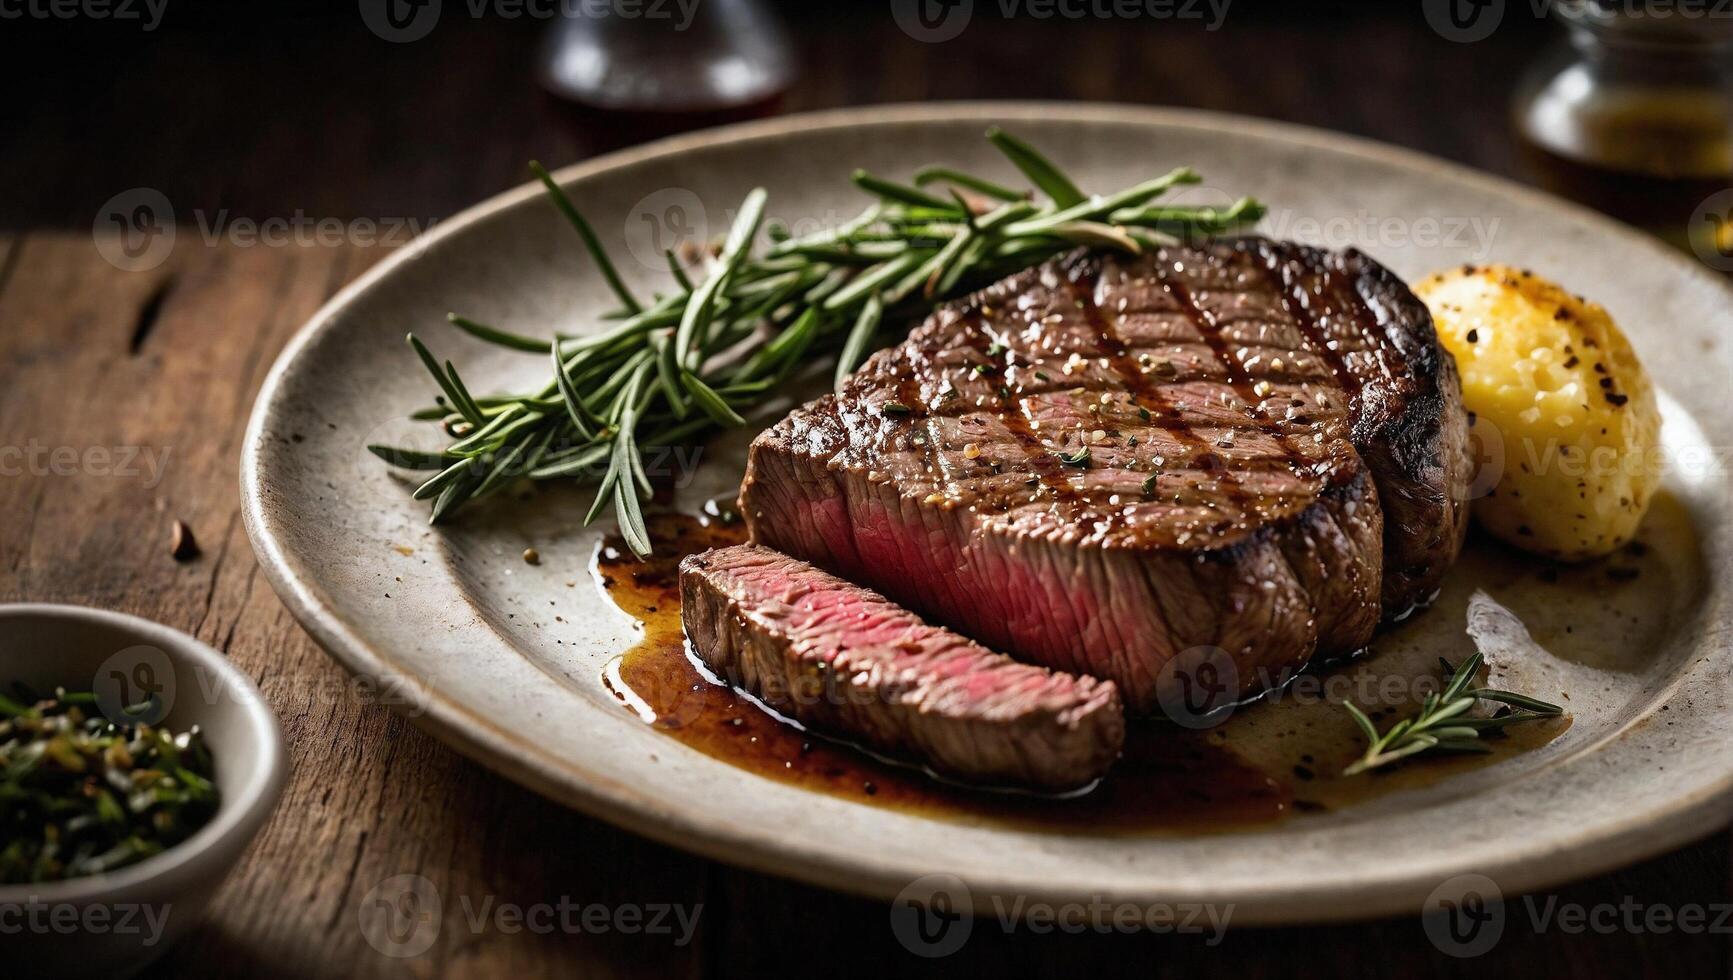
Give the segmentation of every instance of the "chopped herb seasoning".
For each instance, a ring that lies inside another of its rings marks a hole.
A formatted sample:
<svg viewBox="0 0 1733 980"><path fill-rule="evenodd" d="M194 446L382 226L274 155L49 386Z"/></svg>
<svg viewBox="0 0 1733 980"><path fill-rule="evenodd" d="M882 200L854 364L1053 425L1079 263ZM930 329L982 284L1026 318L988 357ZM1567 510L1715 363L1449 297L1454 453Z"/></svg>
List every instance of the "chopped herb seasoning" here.
<svg viewBox="0 0 1733 980"><path fill-rule="evenodd" d="M1088 467L1091 460L1091 452L1089 446L1084 446L1073 454L1059 454L1059 458L1065 465L1082 468Z"/></svg>
<svg viewBox="0 0 1733 980"><path fill-rule="evenodd" d="M211 756L197 727L180 735L150 724L116 725L99 713L93 693L58 690L53 698L38 701L20 687L17 700L0 695L0 852L0 885L54 881L112 871L156 854L186 839L215 816L219 801Z"/></svg>

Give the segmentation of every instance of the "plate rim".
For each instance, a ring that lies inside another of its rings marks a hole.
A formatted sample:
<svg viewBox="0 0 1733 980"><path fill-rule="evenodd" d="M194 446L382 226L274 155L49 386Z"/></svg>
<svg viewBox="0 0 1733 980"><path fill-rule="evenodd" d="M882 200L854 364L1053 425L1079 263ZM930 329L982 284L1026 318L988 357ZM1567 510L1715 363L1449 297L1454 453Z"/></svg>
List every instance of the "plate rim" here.
<svg viewBox="0 0 1733 980"><path fill-rule="evenodd" d="M316 643L350 674L414 694L391 708L457 752L551 800L663 844L732 865L871 898L888 899L920 874L740 830L727 823L694 818L691 809L672 809L632 787L512 735L449 697L416 683L388 654L362 640L314 585L298 576L275 530L260 475L266 428L285 379L301 355L357 297L435 244L543 192L533 179L467 207L371 267L328 299L284 346L261 385L241 445L240 485L243 522L257 559L280 600ZM1038 119L1061 115L1068 121L1176 127L1247 135L1367 158L1503 194L1590 225L1622 247L1649 250L1701 285L1722 292L1733 306L1733 286L1655 240L1593 210L1525 185L1423 152L1321 128L1210 110L1111 103L1020 101L943 102L868 106L787 115L670 137L564 166L552 174L561 187L609 171L720 144L860 125ZM1506 847L1501 859L1476 865L1518 894L1600 874L1690 843L1725 827L1728 804L1733 802L1733 764L1715 784L1570 838ZM1397 875L1362 869L1350 883L1333 880L1307 886L1249 889L1225 898L1219 895L1168 895L1167 900L1233 903L1236 923L1261 925L1362 920L1415 912L1429 890L1410 867ZM1069 886L1022 878L1007 868L993 880L968 883L973 897L1071 894ZM1113 888L1094 888L1078 897L1113 895ZM1571 851L1574 864L1558 860Z"/></svg>

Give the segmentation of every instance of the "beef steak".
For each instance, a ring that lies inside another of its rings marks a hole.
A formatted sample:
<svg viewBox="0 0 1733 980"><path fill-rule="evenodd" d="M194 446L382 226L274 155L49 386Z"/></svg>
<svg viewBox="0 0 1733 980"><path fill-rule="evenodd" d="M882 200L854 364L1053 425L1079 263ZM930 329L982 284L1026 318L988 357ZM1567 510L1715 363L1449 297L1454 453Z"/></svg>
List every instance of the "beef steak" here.
<svg viewBox="0 0 1733 980"><path fill-rule="evenodd" d="M1013 660L952 632L928 624L875 593L769 549L747 545L711 550L681 562L682 619L695 650L714 670L782 714L822 731L840 734L874 749L922 761L937 771L974 780L1054 790L1077 788L1102 775L1118 756L1124 737L1123 710L1113 683L1089 677L1075 677Z"/></svg>
<svg viewBox="0 0 1733 980"><path fill-rule="evenodd" d="M1397 278L1363 254L1249 239L1128 256L1078 252L1019 273L933 315L901 344L875 354L842 388L797 410L754 441L741 498L753 540L822 566L1027 661L1115 680L1130 707L1146 712L1173 691L1176 656L1202 649L1232 668L1228 689L1248 694L1316 654L1353 651L1367 642L1382 616L1397 616L1429 598L1460 547L1466 524L1467 432L1453 360L1438 346L1428 312Z"/></svg>

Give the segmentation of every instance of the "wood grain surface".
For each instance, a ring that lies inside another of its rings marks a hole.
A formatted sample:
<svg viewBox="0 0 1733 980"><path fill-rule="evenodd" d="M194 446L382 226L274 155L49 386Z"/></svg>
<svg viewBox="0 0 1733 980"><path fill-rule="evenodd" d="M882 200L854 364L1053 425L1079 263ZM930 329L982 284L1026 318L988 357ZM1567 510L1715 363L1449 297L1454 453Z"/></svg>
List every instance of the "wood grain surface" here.
<svg viewBox="0 0 1733 980"><path fill-rule="evenodd" d="M240 24L198 5L145 40L123 31L38 23L0 42L9 89L0 155L0 441L35 460L0 477L0 600L65 601L133 612L190 632L224 652L257 680L283 723L294 771L281 805L200 928L149 971L151 976L716 976L805 975L1478 976L1727 976L1728 933L1622 928L1573 934L1556 920L1537 930L1527 905L1511 896L1503 939L1485 956L1460 960L1438 953L1415 917L1325 929L1229 930L1219 944L1202 935L1009 933L989 914L956 955L931 961L912 956L893 938L888 907L748 873L660 846L558 807L458 756L359 690L299 629L260 576L238 516L237 455L246 416L273 358L308 315L388 250L348 237L334 244L258 245L230 232L247 220L321 218L428 223L522 180L525 159L563 164L629 139L614 123L573 118L535 92L530 63L540 24L492 19L447 23L422 42L391 46L371 36L346 12L261 15ZM1428 32L1415 5L1233 13L1220 31L1164 22L1008 20L989 10L955 42L925 45L900 34L877 2L842 8L787 4L805 73L782 109L947 98L1074 98L1201 106L1304 122L1398 142L1503 173L1515 167L1504 116L1515 75L1548 33L1521 23L1478 45L1453 45ZM1564 904L1679 908L1730 901L1726 836L1532 900L1541 913ZM162 192L179 226L167 261L143 271L117 268L92 241L106 202L139 187ZM573 907L698 909L690 940L616 928L516 929L510 911L564 903ZM414 957L387 956L362 928L409 875L424 877L438 896L431 946ZM178 518L194 528L203 554L188 563L170 559L169 526ZM1415 840L1415 848L1449 848L1449 840Z"/></svg>

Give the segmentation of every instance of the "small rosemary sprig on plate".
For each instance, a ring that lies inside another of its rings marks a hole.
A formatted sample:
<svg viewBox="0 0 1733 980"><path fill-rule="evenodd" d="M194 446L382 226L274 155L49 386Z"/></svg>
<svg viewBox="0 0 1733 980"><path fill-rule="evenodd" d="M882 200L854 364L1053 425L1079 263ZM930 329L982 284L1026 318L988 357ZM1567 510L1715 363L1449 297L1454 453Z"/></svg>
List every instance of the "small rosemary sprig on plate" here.
<svg viewBox="0 0 1733 980"><path fill-rule="evenodd" d="M1401 720L1380 736L1370 718L1351 702L1343 703L1370 743L1364 755L1342 772L1345 777L1354 775L1424 752L1484 753L1491 750L1481 739L1482 733L1501 730L1513 724L1560 716L1564 712L1561 707L1520 694L1488 688L1469 688L1485 658L1477 652L1456 668L1441 658L1440 663L1449 679L1442 693L1428 694L1417 716ZM1506 706L1496 715L1482 719L1465 716L1480 700L1499 702Z"/></svg>
<svg viewBox="0 0 1733 980"><path fill-rule="evenodd" d="M821 350L838 350L834 379L839 386L875 345L882 324L914 317L930 307L1082 244L1134 252L1255 223L1265 208L1247 197L1225 208L1152 204L1172 188L1201 180L1184 167L1106 196L1087 196L1056 166L1010 134L994 129L987 136L1045 198L942 167L925 167L906 185L857 170L852 180L877 201L841 226L796 238L771 226L767 250L754 251L765 215L765 191L749 193L722 245L694 263L667 252L671 289L645 302L636 297L617 271L592 227L546 170L530 165L556 207L573 226L620 307L602 317L615 325L598 333L542 339L507 332L453 313L450 323L484 342L548 357L552 378L537 391L497 397L474 397L451 361L441 361L412 333L408 341L441 390L437 404L414 414L417 419L441 422L453 441L438 453L378 445L368 449L395 467L434 472L413 494L431 501L434 524L463 504L498 491L517 478L601 478L586 523L612 503L625 541L641 557L652 550L639 505L652 492L641 449L691 443L712 428L744 425L743 412L764 401L783 382L807 369Z"/></svg>

